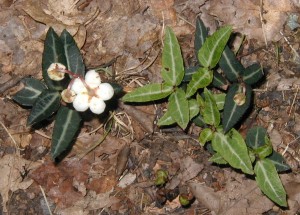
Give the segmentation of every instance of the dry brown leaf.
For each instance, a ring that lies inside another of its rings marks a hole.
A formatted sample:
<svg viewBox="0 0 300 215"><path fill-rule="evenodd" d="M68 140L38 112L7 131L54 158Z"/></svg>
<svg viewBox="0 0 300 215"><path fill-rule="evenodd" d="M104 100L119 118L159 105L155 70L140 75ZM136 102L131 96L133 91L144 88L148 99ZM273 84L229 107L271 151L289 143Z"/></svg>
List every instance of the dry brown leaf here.
<svg viewBox="0 0 300 215"><path fill-rule="evenodd" d="M2 203L4 212L7 212L6 204L9 199L9 193L16 191L20 189L26 189L33 183L33 179L27 179L23 180L20 173L24 173L24 168L28 168L32 170L36 168L41 164L37 162L33 162L23 159L20 157L16 155L11 154L7 154L0 159L0 191L3 201Z"/></svg>
<svg viewBox="0 0 300 215"><path fill-rule="evenodd" d="M291 1L283 0L263 0L263 10L261 10L260 1L238 0L213 0L208 2L209 6L208 9L209 13L215 16L225 24L228 25L232 25L236 31L240 32L246 35L250 38L254 38L263 43L266 36L266 41L278 41L281 37L280 32L283 28L283 26L286 21L287 17L287 13L296 12L296 9ZM263 21L261 21L261 14L263 18Z"/></svg>

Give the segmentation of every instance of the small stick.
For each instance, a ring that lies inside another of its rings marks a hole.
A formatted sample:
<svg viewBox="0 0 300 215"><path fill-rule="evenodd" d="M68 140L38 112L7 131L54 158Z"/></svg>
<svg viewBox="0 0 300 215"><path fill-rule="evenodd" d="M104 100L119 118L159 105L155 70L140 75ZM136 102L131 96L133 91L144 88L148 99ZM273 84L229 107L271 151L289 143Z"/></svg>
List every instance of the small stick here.
<svg viewBox="0 0 300 215"><path fill-rule="evenodd" d="M39 185L40 188L42 193L47 206L48 210L50 214L51 215L53 215L48 202L44 191L41 185Z"/></svg>

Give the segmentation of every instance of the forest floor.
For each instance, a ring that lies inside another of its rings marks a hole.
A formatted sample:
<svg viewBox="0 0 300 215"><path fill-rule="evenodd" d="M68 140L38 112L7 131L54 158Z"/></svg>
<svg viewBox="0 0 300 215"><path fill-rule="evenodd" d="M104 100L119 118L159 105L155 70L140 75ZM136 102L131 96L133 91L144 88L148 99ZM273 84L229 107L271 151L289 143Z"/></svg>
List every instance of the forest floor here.
<svg viewBox="0 0 300 215"><path fill-rule="evenodd" d="M69 0L58 1L54 0L0 0L0 186L0 214L55 214L75 215L88 214L239 214L295 214L300 212L300 179L299 175L300 153L299 137L300 133L300 111L299 107L300 67L299 45L300 41L299 19L300 3L294 0L263 0L259 1L233 0L228 1L210 0ZM155 124L166 106L165 103L154 103L135 106L119 102L112 114L114 122L108 135L100 145L86 155L82 156L89 147L101 140L106 130L106 117L94 117L85 122L72 149L66 158L56 165L52 160L49 153L53 123L50 119L46 127L34 129L26 127L26 121L30 110L19 106L10 98L21 88L20 79L31 76L42 80L41 67L43 44L47 30L51 25L59 34L65 28L73 35L82 53L87 68L95 68L104 67L113 73L113 80L124 87L133 88L152 82L160 82L162 40L164 26L171 26L181 45L185 65L190 66L195 62L194 45L195 24L198 16L213 33L219 26L232 25L238 42L245 35L237 55L245 67L257 61L264 69L265 79L254 91L253 107L249 113L248 119L241 124L239 131L243 134L254 125L260 125L267 129L274 150L282 154L292 171L280 175L288 196L289 208L280 208L263 195L254 180L227 166L218 166L208 161L210 155L198 142L199 128L192 124L185 132L178 127L161 129ZM155 174L158 169L168 170L169 181L165 187L159 188L154 185ZM179 193L194 197L190 207L181 207L178 198Z"/></svg>

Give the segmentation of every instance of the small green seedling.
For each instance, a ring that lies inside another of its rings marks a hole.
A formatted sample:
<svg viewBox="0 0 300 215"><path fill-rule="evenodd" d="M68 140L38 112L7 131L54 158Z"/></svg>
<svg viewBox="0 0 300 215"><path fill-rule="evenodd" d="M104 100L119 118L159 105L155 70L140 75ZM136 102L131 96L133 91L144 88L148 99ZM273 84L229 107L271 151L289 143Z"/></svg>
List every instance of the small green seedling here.
<svg viewBox="0 0 300 215"><path fill-rule="evenodd" d="M165 170L159 169L161 170L159 170L156 172L155 185L158 186L164 186L168 181L168 172Z"/></svg>
<svg viewBox="0 0 300 215"><path fill-rule="evenodd" d="M27 126L32 126L38 124L56 114L52 138L51 154L53 159L58 158L64 151L72 146L75 137L81 126L82 117L78 112L83 112L89 109L95 114L99 114L103 113L106 107L105 102L113 97L114 93L114 88L108 83L102 83L99 73L95 70L91 70L85 73L85 66L80 52L73 38L65 29L59 37L53 29L49 27L44 44L44 48L42 62L42 69L43 81L32 78L26 78L22 80L24 88L12 97L19 105L33 107L27 121Z"/></svg>
<svg viewBox="0 0 300 215"><path fill-rule="evenodd" d="M277 172L289 170L289 166L285 164L281 155L273 151L272 146L265 130L259 126L249 130L245 141L240 133L235 128L251 105L252 88L263 76L263 70L259 64L254 64L246 68L238 61L235 55L227 45L232 30L230 26L224 26L208 37L208 30L200 19L196 22L195 49L198 62L195 66L184 68L180 47L176 37L171 28L167 27L165 33L164 45L162 55L162 83L154 83L143 86L124 96L122 101L129 102L144 102L167 99L168 103L167 111L158 121L158 126L167 126L177 124L184 130L192 122L203 128L199 135L199 141L202 146L208 144L213 150L213 154L210 160L218 164L228 164L234 168L240 170L248 175L254 175L260 189L273 201L283 207L287 207L286 194ZM219 72L218 67L222 70L223 74Z"/></svg>

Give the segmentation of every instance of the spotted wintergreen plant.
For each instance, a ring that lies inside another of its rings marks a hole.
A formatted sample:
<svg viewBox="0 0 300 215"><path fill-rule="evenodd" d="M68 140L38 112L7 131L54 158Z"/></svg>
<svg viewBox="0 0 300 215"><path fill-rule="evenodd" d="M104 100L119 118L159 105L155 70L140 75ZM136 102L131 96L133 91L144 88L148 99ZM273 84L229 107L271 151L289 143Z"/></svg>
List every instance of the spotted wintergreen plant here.
<svg viewBox="0 0 300 215"><path fill-rule="evenodd" d="M111 99L114 94L114 88L108 83L102 83L99 73L95 70L85 71L85 66L80 52L73 38L65 29L60 36L50 27L45 38L42 62L42 69L43 81L32 78L26 78L23 80L24 88L12 97L15 101L24 106L33 107L27 121L27 126L33 126L40 123L56 114L52 138L51 155L54 160L60 156L67 149L71 147L80 128L82 119L79 113L88 110L96 114L102 114L106 107L105 101Z"/></svg>
<svg viewBox="0 0 300 215"><path fill-rule="evenodd" d="M272 146L264 129L259 126L250 130L245 141L242 136L235 127L242 118L251 105L252 88L263 76L262 68L257 63L246 68L239 62L227 44L232 30L230 26L222 27L210 36L202 21L198 19L196 24L195 43L195 50L197 58L197 64L190 67L184 68L180 47L174 33L171 28L166 28L162 58L162 83L154 83L143 86L124 96L122 101L129 102L145 102L163 99L168 102L167 110L158 122L158 126L167 126L178 124L183 130L192 122L203 128L199 135L199 141L201 145L208 144L212 148L213 154L210 160L218 164L229 165L249 175L254 175L260 189L272 200L280 206L287 206L286 193L278 176L277 172L290 169L283 161L282 156L272 150Z"/></svg>

